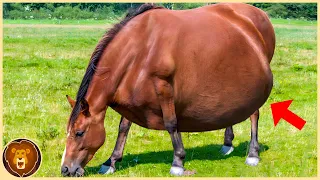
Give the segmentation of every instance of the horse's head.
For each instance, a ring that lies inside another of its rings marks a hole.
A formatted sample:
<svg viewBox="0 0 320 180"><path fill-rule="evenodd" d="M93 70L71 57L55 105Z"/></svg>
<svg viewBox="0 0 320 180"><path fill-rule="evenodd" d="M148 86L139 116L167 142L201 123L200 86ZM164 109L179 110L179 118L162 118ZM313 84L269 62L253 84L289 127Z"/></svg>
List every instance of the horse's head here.
<svg viewBox="0 0 320 180"><path fill-rule="evenodd" d="M96 114L90 110L88 102L83 98L80 103L80 111L76 118L74 122L69 122L67 129L67 138L66 147L62 158L61 167L61 172L63 176L82 176L84 173L84 167L92 158L98 149L103 145L105 138L105 131L103 122L104 114ZM75 107L76 102L67 96L67 98L72 108L76 108Z"/></svg>

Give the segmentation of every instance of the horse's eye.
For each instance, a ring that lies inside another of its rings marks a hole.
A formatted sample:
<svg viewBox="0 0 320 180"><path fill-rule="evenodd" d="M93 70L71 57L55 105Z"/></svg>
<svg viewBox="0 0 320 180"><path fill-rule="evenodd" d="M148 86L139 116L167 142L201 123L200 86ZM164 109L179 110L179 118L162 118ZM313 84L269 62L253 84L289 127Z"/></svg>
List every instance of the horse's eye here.
<svg viewBox="0 0 320 180"><path fill-rule="evenodd" d="M77 131L75 135L77 136L75 137L82 137L84 135L84 131Z"/></svg>

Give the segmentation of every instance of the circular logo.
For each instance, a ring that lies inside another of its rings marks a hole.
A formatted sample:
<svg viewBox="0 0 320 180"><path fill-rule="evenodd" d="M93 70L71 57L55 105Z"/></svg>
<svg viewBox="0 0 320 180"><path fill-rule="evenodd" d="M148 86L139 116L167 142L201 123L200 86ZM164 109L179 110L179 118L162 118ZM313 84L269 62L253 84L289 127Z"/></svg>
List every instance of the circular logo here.
<svg viewBox="0 0 320 180"><path fill-rule="evenodd" d="M11 141L5 148L3 154L3 162L4 166L9 173L15 176L20 177L27 177L33 174L39 169L41 161L41 155L40 151L38 147L35 143L30 140L26 139L18 139Z"/></svg>

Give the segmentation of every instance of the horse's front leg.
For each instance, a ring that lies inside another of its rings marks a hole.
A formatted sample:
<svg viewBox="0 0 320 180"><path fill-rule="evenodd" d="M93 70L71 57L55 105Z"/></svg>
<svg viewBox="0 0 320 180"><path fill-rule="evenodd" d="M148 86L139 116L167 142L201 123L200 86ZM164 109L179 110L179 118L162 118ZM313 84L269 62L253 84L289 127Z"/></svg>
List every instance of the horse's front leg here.
<svg viewBox="0 0 320 180"><path fill-rule="evenodd" d="M119 130L117 139L116 144L114 148L113 152L109 159L104 163L102 165L99 171L100 174L110 174L114 173L116 169L115 167L115 163L121 161L123 156L123 152L127 137L127 135L131 126L132 122L123 117L121 117L121 120L119 126Z"/></svg>
<svg viewBox="0 0 320 180"><path fill-rule="evenodd" d="M159 80L155 82L155 88L157 93L161 108L162 111L164 124L166 129L169 133L171 138L174 151L174 154L172 166L170 170L170 174L178 176L184 175L185 174L189 172L185 170L183 166L183 160L185 159L186 153L184 149L183 143L182 141L181 134L178 129L177 120L175 112L175 107L173 97L173 90L172 85L167 82L167 81L160 79Z"/></svg>

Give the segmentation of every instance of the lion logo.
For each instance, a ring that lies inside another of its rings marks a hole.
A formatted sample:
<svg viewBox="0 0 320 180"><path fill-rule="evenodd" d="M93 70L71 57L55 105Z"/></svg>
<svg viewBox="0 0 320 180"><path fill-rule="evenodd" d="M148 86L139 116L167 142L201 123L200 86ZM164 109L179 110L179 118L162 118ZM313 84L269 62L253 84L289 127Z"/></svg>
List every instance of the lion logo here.
<svg viewBox="0 0 320 180"><path fill-rule="evenodd" d="M32 141L25 139L19 139L17 140L11 141L6 147L4 151L3 160L4 165L8 172L15 176L22 177L26 177L31 175L35 173L38 168L39 168L41 160L41 155L38 147Z"/></svg>

